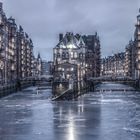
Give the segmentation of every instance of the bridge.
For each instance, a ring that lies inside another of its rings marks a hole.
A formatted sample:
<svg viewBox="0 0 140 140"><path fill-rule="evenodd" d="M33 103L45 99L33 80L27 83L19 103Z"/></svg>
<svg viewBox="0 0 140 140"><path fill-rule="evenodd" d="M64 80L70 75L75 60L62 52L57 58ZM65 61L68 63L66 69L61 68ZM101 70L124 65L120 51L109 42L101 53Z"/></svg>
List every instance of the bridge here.
<svg viewBox="0 0 140 140"><path fill-rule="evenodd" d="M87 87L89 87L87 90L87 88L83 90L78 91L78 90L66 88L66 89L58 94L52 97L53 102L55 100L70 100L75 98L81 94L81 92L85 91L84 92L84 93L90 90L93 91L99 92L97 88L96 90L96 85L103 82L105 83L106 82L110 82L124 84L129 85L133 87L136 85L136 80L135 80L130 77L126 76L122 77L118 76L119 77L109 76L102 76L98 77L90 77L87 81ZM45 81L49 79L48 78L38 79L37 77L36 82L36 86L38 86L38 91L40 90L52 88L52 84ZM122 91L126 92L127 91L135 91L135 89L124 89L126 90L118 89L114 89L110 90L111 89L107 90L102 90L102 92L107 91ZM40 82L41 84L38 83Z"/></svg>
<svg viewBox="0 0 140 140"><path fill-rule="evenodd" d="M132 77L124 76L123 77L117 76L119 77L115 76L116 77L112 76L102 76L98 77L90 77L88 80L89 83L91 88L91 91L94 91L96 87L96 85L98 85L100 83L110 82L123 84L128 85L132 87L133 87L137 88L138 86L138 81L131 78Z"/></svg>
<svg viewBox="0 0 140 140"><path fill-rule="evenodd" d="M88 90L87 88L83 90L82 88L80 91L79 91L75 89L71 89L67 88L65 90L54 96L53 96L52 100L69 100L73 99L82 94L84 94L80 92L87 92L87 90L99 92L97 88L96 90L96 85L98 85L100 83L105 82L103 83L108 82L120 83L122 84L131 85L133 87L137 87L136 80L135 80L130 77L118 77L106 76L103 76L99 77L91 77L87 80L87 84ZM38 94L44 90L52 89L52 76L46 77L42 76L40 77L29 77L20 81L21 86L20 89L23 89L30 86L35 86L37 87L36 90ZM18 90L17 87L16 83L12 83L14 84L6 86L1 86L0 89L0 93L1 91L0 97L2 97L12 93L12 92L16 92ZM110 91L120 91L120 89L114 89ZM103 88L102 92L109 91L111 90L104 90ZM125 91L129 91L127 90L122 90Z"/></svg>
<svg viewBox="0 0 140 140"><path fill-rule="evenodd" d="M119 77L115 76L116 77L112 76L101 76L99 77L91 77L87 80L89 81L98 82L114 82L121 83L130 82L134 82L137 80L135 80L130 77L126 76L121 77L117 76Z"/></svg>
<svg viewBox="0 0 140 140"><path fill-rule="evenodd" d="M96 88L99 83L104 83L109 82L118 83L122 84L129 85L132 87L135 87L136 83L136 81L130 77L121 77L117 76L119 77L106 76L103 76L99 77L90 77L86 82L87 84L85 89L83 90L82 88L79 92L77 89L74 93L73 89L66 88L64 91L62 91L54 96L53 96L52 100L54 101L55 100L68 100L73 99L80 95L88 91L93 91L98 92L100 91ZM112 89L104 90L103 88L102 92L109 91L125 91L123 92L131 91L135 91L135 89ZM82 91L83 93L81 93Z"/></svg>

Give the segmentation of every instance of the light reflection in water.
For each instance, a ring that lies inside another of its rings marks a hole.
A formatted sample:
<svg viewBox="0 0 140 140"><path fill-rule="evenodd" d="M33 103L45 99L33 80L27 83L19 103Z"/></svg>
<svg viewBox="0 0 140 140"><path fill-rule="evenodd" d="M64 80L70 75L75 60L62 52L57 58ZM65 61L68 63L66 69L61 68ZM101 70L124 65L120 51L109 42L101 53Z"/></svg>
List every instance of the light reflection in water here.
<svg viewBox="0 0 140 140"><path fill-rule="evenodd" d="M68 130L68 140L75 140L75 125L74 118L74 114L72 114L71 110L69 110L68 121L69 119Z"/></svg>

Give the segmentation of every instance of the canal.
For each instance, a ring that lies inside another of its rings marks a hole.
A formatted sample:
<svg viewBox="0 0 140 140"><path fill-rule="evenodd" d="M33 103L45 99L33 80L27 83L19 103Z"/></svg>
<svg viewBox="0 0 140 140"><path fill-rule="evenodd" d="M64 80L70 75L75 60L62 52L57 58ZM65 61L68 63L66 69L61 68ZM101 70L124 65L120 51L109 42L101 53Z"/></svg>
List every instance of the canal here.
<svg viewBox="0 0 140 140"><path fill-rule="evenodd" d="M75 101L66 101L52 102L49 98L51 95L51 89L36 95L36 91L31 88L25 90L19 93L14 94L4 98L0 99L0 140L140 140L140 93L133 91L127 91L129 92L121 91L111 91L101 92L105 89L131 89L131 87L125 85L109 83L105 83L98 86L97 88L99 91L95 93L89 92L91 93L86 94Z"/></svg>

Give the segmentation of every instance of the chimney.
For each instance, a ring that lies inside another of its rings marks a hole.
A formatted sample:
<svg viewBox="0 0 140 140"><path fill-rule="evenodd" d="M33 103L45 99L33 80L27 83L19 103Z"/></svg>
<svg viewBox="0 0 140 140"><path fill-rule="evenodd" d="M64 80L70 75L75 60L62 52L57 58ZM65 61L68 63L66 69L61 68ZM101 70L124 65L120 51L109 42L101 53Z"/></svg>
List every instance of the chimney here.
<svg viewBox="0 0 140 140"><path fill-rule="evenodd" d="M62 32L60 35L59 33L59 42L62 41L63 37L63 36Z"/></svg>

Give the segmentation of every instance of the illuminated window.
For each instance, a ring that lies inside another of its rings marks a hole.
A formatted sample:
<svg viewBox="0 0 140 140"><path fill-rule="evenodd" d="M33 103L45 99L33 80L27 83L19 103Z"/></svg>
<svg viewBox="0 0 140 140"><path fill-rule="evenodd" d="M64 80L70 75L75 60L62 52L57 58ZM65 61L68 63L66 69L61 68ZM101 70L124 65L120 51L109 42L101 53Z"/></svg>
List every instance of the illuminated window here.
<svg viewBox="0 0 140 140"><path fill-rule="evenodd" d="M83 54L81 52L79 55L80 60L82 57L83 59Z"/></svg>
<svg viewBox="0 0 140 140"><path fill-rule="evenodd" d="M74 54L74 58L77 58L78 56L76 51Z"/></svg>
<svg viewBox="0 0 140 140"><path fill-rule="evenodd" d="M138 47L140 47L140 42L138 42Z"/></svg>
<svg viewBox="0 0 140 140"><path fill-rule="evenodd" d="M76 48L76 46L71 44L69 45L67 45L68 50L69 49Z"/></svg>
<svg viewBox="0 0 140 140"><path fill-rule="evenodd" d="M71 58L73 58L73 54L75 53L71 52L70 55L71 53Z"/></svg>
<svg viewBox="0 0 140 140"><path fill-rule="evenodd" d="M2 16L0 14L0 24L2 24Z"/></svg>

